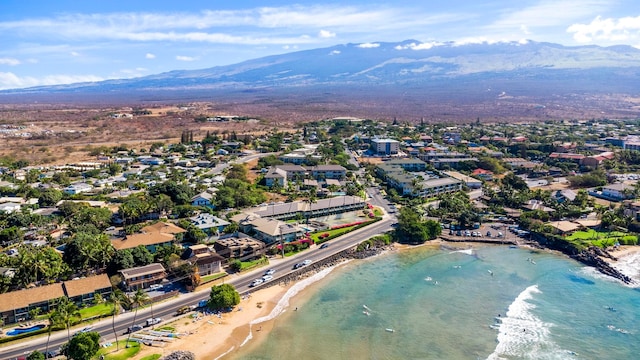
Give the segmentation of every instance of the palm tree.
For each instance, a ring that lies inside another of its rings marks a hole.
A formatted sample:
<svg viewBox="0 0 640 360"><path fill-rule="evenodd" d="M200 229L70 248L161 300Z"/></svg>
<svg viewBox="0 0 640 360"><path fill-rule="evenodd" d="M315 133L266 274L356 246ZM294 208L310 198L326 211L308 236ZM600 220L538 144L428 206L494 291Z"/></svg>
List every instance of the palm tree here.
<svg viewBox="0 0 640 360"><path fill-rule="evenodd" d="M117 314L118 314L122 304L125 300L124 295L120 290L116 289L111 295L108 300L108 304L109 303L113 305L112 321L112 329L115 337L116 345L116 350L119 350L119 346L117 333L115 327L115 318Z"/></svg>
<svg viewBox="0 0 640 360"><path fill-rule="evenodd" d="M48 323L49 321L48 330L48 335L44 355L45 353L45 357L48 353L48 350L51 332L52 332L54 326L56 326L62 324L62 320L59 312L57 311L53 311L48 314Z"/></svg>
<svg viewBox="0 0 640 360"><path fill-rule="evenodd" d="M149 299L148 295L140 289L138 289L130 298L130 303L132 307L135 306L135 310L133 319L132 324L132 328L135 323L137 315L138 310L141 305ZM129 332L127 339L127 343L126 341L127 347L131 336L131 332Z"/></svg>
<svg viewBox="0 0 640 360"><path fill-rule="evenodd" d="M59 314L62 322L66 326L68 334L68 342L70 339L70 331L71 321L76 317L82 317L75 303L71 301L68 297L60 297L56 310Z"/></svg>

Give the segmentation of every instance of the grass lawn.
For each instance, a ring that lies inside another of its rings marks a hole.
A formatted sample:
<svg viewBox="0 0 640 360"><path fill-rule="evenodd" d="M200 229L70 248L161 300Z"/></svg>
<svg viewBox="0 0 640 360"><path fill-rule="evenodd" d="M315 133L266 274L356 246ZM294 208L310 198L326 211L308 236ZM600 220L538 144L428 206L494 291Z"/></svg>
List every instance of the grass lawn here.
<svg viewBox="0 0 640 360"><path fill-rule="evenodd" d="M153 354L141 358L140 360L155 360L159 359L162 355L160 354Z"/></svg>
<svg viewBox="0 0 640 360"><path fill-rule="evenodd" d="M357 227L362 225L355 225L336 229L332 229L320 231L315 232L310 234L311 239L317 244L320 240L320 236L327 233L329 234L326 238L334 238L338 236L342 235L354 230ZM367 225L376 220L371 220L366 223Z"/></svg>
<svg viewBox="0 0 640 360"><path fill-rule="evenodd" d="M116 344L114 343L110 346L106 348L101 348L93 359L99 359L100 355L104 355L104 360L125 360L130 358L136 355L140 351L141 347L139 343L131 341L129 343L129 348L126 347L126 340L122 340L118 342L119 344L119 349L120 350L116 351Z"/></svg>
<svg viewBox="0 0 640 360"><path fill-rule="evenodd" d="M201 283L205 283L211 281L221 278L227 275L227 273L225 272L220 272L222 273L218 273L204 276L201 277Z"/></svg>
<svg viewBox="0 0 640 360"><path fill-rule="evenodd" d="M266 258L262 258L253 261L245 262L241 262L241 267L240 271L244 271L258 266L259 265L264 264L264 265L268 264L268 260Z"/></svg>
<svg viewBox="0 0 640 360"><path fill-rule="evenodd" d="M633 245L637 244L637 236L626 233L616 231L612 232L600 232L592 229L585 231L577 231L566 237L567 240L575 242L585 246L590 246L592 245L600 247L605 247L614 246L616 242L623 244Z"/></svg>
<svg viewBox="0 0 640 360"><path fill-rule="evenodd" d="M80 308L80 312L82 319L95 318L93 317L106 316L111 315L113 310L113 306L106 303L100 304L81 309Z"/></svg>

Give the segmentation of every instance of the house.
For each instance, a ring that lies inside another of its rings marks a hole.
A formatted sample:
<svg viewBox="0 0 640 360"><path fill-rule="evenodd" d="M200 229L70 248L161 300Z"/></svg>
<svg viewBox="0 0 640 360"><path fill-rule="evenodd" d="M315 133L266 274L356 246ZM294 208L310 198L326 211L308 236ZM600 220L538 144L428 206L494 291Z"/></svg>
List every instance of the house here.
<svg viewBox="0 0 640 360"><path fill-rule="evenodd" d="M621 184L614 184L603 186L602 191L602 196L614 200L623 200L630 199L634 198L633 191L634 191L634 187L630 185L619 183Z"/></svg>
<svg viewBox="0 0 640 360"><path fill-rule="evenodd" d="M542 211L548 213L554 212L556 210L555 209L545 206L541 201L535 200L529 200L526 204L522 206L522 208L533 211L533 210L537 210Z"/></svg>
<svg viewBox="0 0 640 360"><path fill-rule="evenodd" d="M266 186L271 187L275 186L276 184L281 187L284 187L287 181L287 175L285 170L280 169L273 167L268 172L264 177Z"/></svg>
<svg viewBox="0 0 640 360"><path fill-rule="evenodd" d="M76 304L90 303L93 302L96 292L104 298L108 297L112 291L112 285L109 278L105 273L100 275L87 277L63 282L64 291L66 296Z"/></svg>
<svg viewBox="0 0 640 360"><path fill-rule="evenodd" d="M569 202L573 202L578 194L573 190L569 189L565 189L563 190L559 190L555 192L553 196L556 200L559 203L563 203L567 201Z"/></svg>
<svg viewBox="0 0 640 360"><path fill-rule="evenodd" d="M236 233L223 236L214 243L214 248L217 254L223 257L228 262L231 260L235 260L246 261L263 257L266 252L266 246L264 242L255 239L243 233Z"/></svg>
<svg viewBox="0 0 640 360"><path fill-rule="evenodd" d="M215 208L215 206L212 202L213 198L214 198L213 194L212 194L208 192L203 192L199 194L198 194L191 198L191 204L194 206L201 206L211 208Z"/></svg>
<svg viewBox="0 0 640 360"><path fill-rule="evenodd" d="M399 141L391 139L382 139L376 138L371 140L371 148L374 154L379 155L393 155L398 154L399 150Z"/></svg>
<svg viewBox="0 0 640 360"><path fill-rule="evenodd" d="M294 224L288 224L273 218L257 218L249 222L251 226L254 237L259 240L263 241L267 245L276 242L289 242L294 241L305 233L303 229Z"/></svg>
<svg viewBox="0 0 640 360"><path fill-rule="evenodd" d="M158 263L153 263L148 265L139 267L124 269L119 271L122 276L126 291L136 291L139 289L145 289L153 285L161 283L166 277L166 272L163 266Z"/></svg>
<svg viewBox="0 0 640 360"><path fill-rule="evenodd" d="M601 165L603 161L608 160L612 160L615 156L616 155L612 152L603 152L598 155L590 156L586 157L581 160L581 165L587 167L593 168L597 168Z"/></svg>
<svg viewBox="0 0 640 360"><path fill-rule="evenodd" d="M74 195L91 191L94 187L86 183L76 183L68 186L63 189L63 192L70 195Z"/></svg>
<svg viewBox="0 0 640 360"><path fill-rule="evenodd" d="M190 246L186 252L187 261L197 266L199 275L204 276L222 272L222 263L225 259L218 254L211 252L207 246L203 244Z"/></svg>
<svg viewBox="0 0 640 360"><path fill-rule="evenodd" d="M479 168L477 168L472 172L472 176L473 176L486 181L491 181L493 178L493 173L492 171Z"/></svg>
<svg viewBox="0 0 640 360"><path fill-rule="evenodd" d="M468 187L472 189L477 189L482 187L482 181L455 171L447 171L443 173L450 177L460 181L462 182Z"/></svg>
<svg viewBox="0 0 640 360"><path fill-rule="evenodd" d="M231 223L208 213L201 213L197 215L190 218L190 221L197 227L202 230L209 235L216 235L222 233L225 227Z"/></svg>
<svg viewBox="0 0 640 360"><path fill-rule="evenodd" d="M110 241L116 250L131 249L141 245L146 247L151 253L155 253L159 247L171 245L176 239L176 235L186 232L187 231L171 223L157 222L159 223L144 227L141 232L128 235L121 239L114 239Z"/></svg>

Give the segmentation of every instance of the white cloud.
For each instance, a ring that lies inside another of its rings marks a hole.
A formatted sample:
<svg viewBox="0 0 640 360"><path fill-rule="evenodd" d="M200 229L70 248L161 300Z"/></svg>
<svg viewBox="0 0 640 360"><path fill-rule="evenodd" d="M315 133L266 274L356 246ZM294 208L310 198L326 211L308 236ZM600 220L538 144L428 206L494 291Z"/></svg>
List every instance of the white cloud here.
<svg viewBox="0 0 640 360"><path fill-rule="evenodd" d="M151 53L147 53L145 56L146 59L155 59L156 57L157 56Z"/></svg>
<svg viewBox="0 0 640 360"><path fill-rule="evenodd" d="M640 16L636 17L610 18L603 19L599 16L587 24L573 24L567 28L567 33L573 33L574 40L584 43L595 41L622 42L638 41L640 38Z"/></svg>
<svg viewBox="0 0 640 360"><path fill-rule="evenodd" d="M398 45L394 48L397 50L403 50L407 49L416 50L427 50L437 46L441 46L445 44L444 43L432 41L433 42L415 43L411 43L404 45Z"/></svg>
<svg viewBox="0 0 640 360"><path fill-rule="evenodd" d="M183 61L184 61L188 62L197 60L197 58L193 57L186 56L182 56L178 55L177 57L176 55L176 60Z"/></svg>
<svg viewBox="0 0 640 360"><path fill-rule="evenodd" d="M342 52L338 50L334 50L330 52L329 55L337 55L341 53Z"/></svg>
<svg viewBox="0 0 640 360"><path fill-rule="evenodd" d="M332 38L336 36L336 34L335 32L331 32L327 30L320 30L318 36L321 38Z"/></svg>
<svg viewBox="0 0 640 360"><path fill-rule="evenodd" d="M362 48L376 48L380 46L380 44L378 43L360 43L362 44L358 44L357 47Z"/></svg>
<svg viewBox="0 0 640 360"><path fill-rule="evenodd" d="M20 64L21 63L18 59L12 58L0 58L0 65L6 65L15 66Z"/></svg>
<svg viewBox="0 0 640 360"><path fill-rule="evenodd" d="M81 55L79 53L75 51L71 51L70 54L72 56L77 57Z"/></svg>
<svg viewBox="0 0 640 360"><path fill-rule="evenodd" d="M0 72L0 90L30 87L37 86L66 84L82 82L93 82L105 80L105 78L93 75L51 75L39 78L28 76L24 77L20 77L11 72Z"/></svg>

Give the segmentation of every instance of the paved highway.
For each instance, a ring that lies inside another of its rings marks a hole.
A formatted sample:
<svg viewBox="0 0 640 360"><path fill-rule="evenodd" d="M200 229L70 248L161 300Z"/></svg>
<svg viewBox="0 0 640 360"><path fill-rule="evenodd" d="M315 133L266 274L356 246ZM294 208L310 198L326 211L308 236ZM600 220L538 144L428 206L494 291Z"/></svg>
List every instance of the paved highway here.
<svg viewBox="0 0 640 360"><path fill-rule="evenodd" d="M395 217L387 215L380 221L330 241L328 247L321 249L317 246L289 258L272 260L270 267L239 275L232 275L227 278L227 283L231 284L241 293L258 290L260 286L250 289L249 284L256 278L261 277L266 269L276 269L272 283L280 278L291 273L295 264L309 259L314 263L347 249L373 236L391 230L391 225L396 221ZM209 299L209 290L205 289L197 292L182 294L172 300L156 304L151 307L139 310L137 314L135 324L140 324L152 317L160 317L166 320L172 319L178 309L186 305L196 305L200 300ZM47 338L46 336L40 336L34 339L0 347L0 359L13 359L36 350L44 351ZM100 333L102 342L115 340L112 325L112 319L105 319L92 325L94 331ZM129 312L116 316L115 329L120 339L124 339L124 333L128 327L132 325L135 312ZM66 330L52 333L49 345L49 351L58 349L64 343L68 342ZM372 204L387 209L387 202L375 193L375 188L367 189L370 194L375 196L370 199ZM71 330L71 334L87 325L83 324Z"/></svg>

